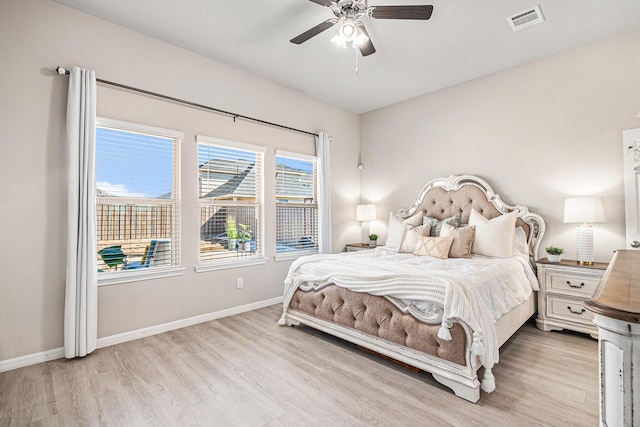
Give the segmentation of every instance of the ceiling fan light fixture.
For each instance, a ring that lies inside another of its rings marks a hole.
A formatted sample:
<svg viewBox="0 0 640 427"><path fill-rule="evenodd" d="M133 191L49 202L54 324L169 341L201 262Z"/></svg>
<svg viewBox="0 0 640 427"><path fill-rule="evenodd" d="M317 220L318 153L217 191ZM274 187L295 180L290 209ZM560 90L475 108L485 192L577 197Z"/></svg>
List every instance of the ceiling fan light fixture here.
<svg viewBox="0 0 640 427"><path fill-rule="evenodd" d="M347 41L349 42L354 40L357 34L357 30L355 22L350 18L346 18L344 22L341 26L339 30L340 35Z"/></svg>
<svg viewBox="0 0 640 427"><path fill-rule="evenodd" d="M345 39L341 36L339 32L335 34L331 40L331 42L335 44L337 46L342 48L346 48L347 47L346 43L347 43Z"/></svg>
<svg viewBox="0 0 640 427"><path fill-rule="evenodd" d="M355 21L353 18L349 17L344 19L344 20L337 32L331 40L336 45L342 48L345 48L349 45L355 47L367 42L369 38L362 29L362 23Z"/></svg>

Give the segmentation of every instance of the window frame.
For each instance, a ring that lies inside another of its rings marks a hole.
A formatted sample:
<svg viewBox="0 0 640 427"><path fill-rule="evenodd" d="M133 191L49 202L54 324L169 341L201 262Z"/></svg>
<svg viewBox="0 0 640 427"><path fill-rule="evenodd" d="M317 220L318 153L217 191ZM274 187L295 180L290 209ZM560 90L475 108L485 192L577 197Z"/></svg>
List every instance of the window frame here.
<svg viewBox="0 0 640 427"><path fill-rule="evenodd" d="M203 135L198 134L195 139L196 143L196 157L198 157L200 152L200 144L203 144L224 149L247 151L255 154L260 163L259 177L256 178L256 201L255 203L259 218L257 220L259 229L257 236L259 240L257 246L257 253L248 257L232 258L226 258L207 260L202 260L201 256L202 252L200 248L200 230L198 230L198 254L195 272L203 272L244 267L249 266L265 264L267 260L265 256L265 193L264 189L265 183L265 154L267 150L265 146L258 145ZM221 202L203 201L200 197L198 185L196 191L196 200L198 213L203 204L214 206L224 204ZM200 224L201 220L198 216L197 224ZM199 178L199 173L197 173L197 178ZM237 206L243 206L241 203Z"/></svg>
<svg viewBox="0 0 640 427"><path fill-rule="evenodd" d="M318 175L318 160L317 156L282 150L275 150L274 163L275 172L277 175L277 158L280 157L313 163L314 170L313 175L314 188L313 190L316 212L316 222L315 227L319 230L319 219L317 215L319 214L318 192L319 188ZM278 253L276 246L275 251L274 260L277 262L294 260L302 256L317 254L319 253L319 246L315 249ZM275 228L277 237L278 230L277 213L279 204L277 191L276 190L275 199L276 221ZM277 187L277 179L274 177L274 187Z"/></svg>
<svg viewBox="0 0 640 427"><path fill-rule="evenodd" d="M96 117L96 128L105 128L119 131L144 134L172 139L172 198L165 200L160 199L159 205L174 205L171 236L173 241L177 241L176 245L177 249L173 255L172 264L168 266L158 266L151 268L102 272L97 273L97 285L102 286L168 277L178 276L184 274L185 269L182 265L182 255L181 214L182 206L180 190L181 152L181 145L184 138L184 132L153 126L102 117ZM96 205L103 200L108 203L115 202L134 202L131 204L142 204L149 199L140 198L101 197L96 196ZM96 235L96 244L99 242Z"/></svg>

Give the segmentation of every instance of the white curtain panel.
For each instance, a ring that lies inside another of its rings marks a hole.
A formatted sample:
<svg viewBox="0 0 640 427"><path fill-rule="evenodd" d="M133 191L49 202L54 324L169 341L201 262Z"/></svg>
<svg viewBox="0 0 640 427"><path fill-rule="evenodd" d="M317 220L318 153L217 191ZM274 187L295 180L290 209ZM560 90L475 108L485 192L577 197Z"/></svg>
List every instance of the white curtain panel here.
<svg viewBox="0 0 640 427"><path fill-rule="evenodd" d="M74 67L70 74L67 105L67 142L69 169L68 198L68 238L67 271L64 325L64 342L65 358L71 358L85 356L95 350L97 341L97 269L96 246L95 163L96 87L95 72Z"/></svg>
<svg viewBox="0 0 640 427"><path fill-rule="evenodd" d="M321 131L316 138L316 152L318 172L318 191L319 253L324 254L328 254L332 253L331 209L330 150L330 146L331 136Z"/></svg>

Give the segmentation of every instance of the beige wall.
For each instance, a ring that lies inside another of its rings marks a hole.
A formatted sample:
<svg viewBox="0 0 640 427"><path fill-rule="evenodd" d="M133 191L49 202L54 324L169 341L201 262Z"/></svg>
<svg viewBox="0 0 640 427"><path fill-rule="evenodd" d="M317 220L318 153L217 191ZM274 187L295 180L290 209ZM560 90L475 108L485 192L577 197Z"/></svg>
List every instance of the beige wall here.
<svg viewBox="0 0 640 427"><path fill-rule="evenodd" d="M543 248L551 244L567 249L566 258L575 258L575 225L562 223L564 198L582 195L603 195L609 223L595 225L596 261L610 261L613 250L625 246L622 158L622 130L639 126L636 116L640 110L640 32L634 32L501 72L365 114L361 116L362 184L362 200L378 203L378 218L384 217L389 211L410 206L423 185L431 179L452 174L473 174L485 178L507 203L526 205L546 219L547 229L540 255L544 257ZM371 226L386 238L386 224L379 220Z"/></svg>
<svg viewBox="0 0 640 427"><path fill-rule="evenodd" d="M0 169L0 262L3 272L0 282L0 361L62 347L65 266L66 206L64 131L67 78L56 76L52 70L58 65L69 67L76 65L96 70L98 77L314 132L324 131L332 135L332 186L334 250L340 250L348 240L359 239L359 228L352 215L360 194L357 162L359 147L359 116L323 103L296 91L275 84L173 46L45 0L3 0L0 16L0 56L4 70L0 85L0 132L3 136ZM311 137L241 121L153 99L100 85L98 91L98 115L186 132L182 147L182 227L184 276L99 287L99 338L282 296L282 283L290 262L273 262L273 248L268 245L266 265L196 274L198 235L196 202L196 133L267 146L266 173L273 167L269 162L276 148L312 154L315 146ZM274 242L269 225L274 222L274 208L266 208L266 234ZM244 289L235 290L235 278L244 277ZM266 188L266 199L273 197L273 190Z"/></svg>

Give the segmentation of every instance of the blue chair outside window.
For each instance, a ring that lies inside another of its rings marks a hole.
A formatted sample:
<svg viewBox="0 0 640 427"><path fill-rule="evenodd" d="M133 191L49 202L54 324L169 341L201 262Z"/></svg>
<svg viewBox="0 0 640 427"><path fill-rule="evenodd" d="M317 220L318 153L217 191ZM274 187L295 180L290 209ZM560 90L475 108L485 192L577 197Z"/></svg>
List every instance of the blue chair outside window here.
<svg viewBox="0 0 640 427"><path fill-rule="evenodd" d="M141 261L129 263L125 264L124 269L125 270L143 269L158 266L171 266L171 241L168 239L153 239L147 247L146 252Z"/></svg>
<svg viewBox="0 0 640 427"><path fill-rule="evenodd" d="M128 263L124 266L124 270L131 270L136 269L149 268L154 258L155 254L158 244L158 240L151 240L150 244L147 247L145 254L141 261L131 262L133 263Z"/></svg>

